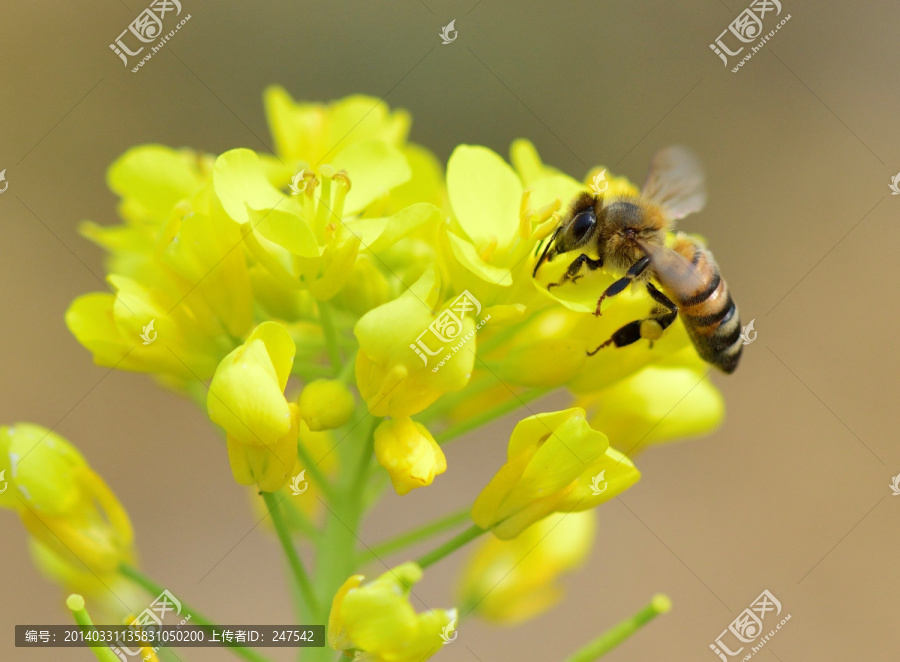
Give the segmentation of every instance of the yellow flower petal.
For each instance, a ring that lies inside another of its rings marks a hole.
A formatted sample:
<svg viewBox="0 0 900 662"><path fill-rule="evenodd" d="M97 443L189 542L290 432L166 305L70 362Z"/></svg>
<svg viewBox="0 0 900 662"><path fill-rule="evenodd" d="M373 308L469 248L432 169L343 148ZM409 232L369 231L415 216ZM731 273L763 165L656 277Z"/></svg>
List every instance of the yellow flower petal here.
<svg viewBox="0 0 900 662"><path fill-rule="evenodd" d="M197 155L187 150L176 150L165 146L149 144L132 148L119 157L110 167L106 175L109 188L123 198L132 206L137 205L145 214L161 218L165 216L178 201L189 197L202 183L204 179L199 170Z"/></svg>
<svg viewBox="0 0 900 662"><path fill-rule="evenodd" d="M501 157L491 150L480 146L460 145L453 152L448 162L447 173L448 192L453 210L460 225L479 250L494 240L503 248L514 240L518 229L519 208L523 189L520 180L513 170Z"/></svg>
<svg viewBox="0 0 900 662"><path fill-rule="evenodd" d="M257 327L245 343L223 359L216 371L210 386L207 402L210 419L223 427L238 443L256 445L270 445L284 437L291 429L290 411L283 392L292 365L295 347L288 330L276 322L265 322Z"/></svg>
<svg viewBox="0 0 900 662"><path fill-rule="evenodd" d="M444 393L462 388L467 383L474 365L475 338L470 338L465 347L471 350L452 353L450 344L430 346L429 352L433 352L430 364L426 364L414 348L435 320L432 308L436 303L439 291L436 271L432 267L408 290L395 300L371 310L360 319L353 330L360 344L356 365L356 381L361 394L373 415L399 417L410 416L426 408ZM453 341L474 331L474 321L466 316L460 331L453 337ZM448 353L452 354L444 366L437 367L437 359Z"/></svg>
<svg viewBox="0 0 900 662"><path fill-rule="evenodd" d="M511 625L530 619L550 609L561 600L563 590L557 583L560 576L583 562L590 551L596 529L593 512L554 514L532 525L512 540L500 540L494 537L484 539L477 550L465 563L461 575L459 594L462 605L472 605L476 613L490 622Z"/></svg>
<svg viewBox="0 0 900 662"><path fill-rule="evenodd" d="M512 284L511 270L507 268L496 267L486 263L478 254L473 244L448 231L446 235L453 254L460 263L477 276L490 284L506 287Z"/></svg>
<svg viewBox="0 0 900 662"><path fill-rule="evenodd" d="M376 458L380 465L386 469L397 493L403 496L413 489L430 485L436 476L443 473L447 467L445 456L432 436L424 426L407 417L383 421L376 429L374 435L374 450Z"/></svg>
<svg viewBox="0 0 900 662"><path fill-rule="evenodd" d="M247 223L250 219L248 208L256 210L270 210L283 201L286 196L275 188L265 177L258 157L253 150L238 148L224 153L216 159L213 177L215 192L227 214L238 223Z"/></svg>
<svg viewBox="0 0 900 662"><path fill-rule="evenodd" d="M349 421L354 411L355 403L354 397L342 380L319 379L306 384L299 397L298 403L302 417L311 431L319 431L337 428L343 425Z"/></svg>
<svg viewBox="0 0 900 662"><path fill-rule="evenodd" d="M328 641L334 649L346 651L358 650L363 652L361 659L377 662L421 662L441 649L441 631L457 618L456 610L431 609L418 615L408 601L411 586L421 579L422 571L415 563L405 563L390 570L368 584L361 584L362 577L357 575L347 580L335 596L329 618Z"/></svg>
<svg viewBox="0 0 900 662"><path fill-rule="evenodd" d="M591 424L604 430L615 445L632 455L649 445L708 434L720 425L724 416L724 403L722 395L708 377L709 367L661 364L649 366L603 390L586 396L580 400L586 408L596 408L590 418Z"/></svg>
<svg viewBox="0 0 900 662"><path fill-rule="evenodd" d="M294 210L287 208L283 209L277 208L262 211L248 210L248 219L254 231L259 233L264 238L286 249L293 254L310 258L319 257L322 252L313 230L302 216Z"/></svg>
<svg viewBox="0 0 900 662"><path fill-rule="evenodd" d="M412 175L405 157L399 149L379 140L373 140L352 144L340 150L330 162L337 170L346 170L353 185L347 195L344 210L349 215L364 209L377 199L408 180Z"/></svg>
<svg viewBox="0 0 900 662"><path fill-rule="evenodd" d="M360 239L363 249L377 254L393 246L402 239L425 227L438 223L441 219L441 211L432 204L424 203L417 203L403 209L391 216L374 218L364 218L347 222L346 226L349 231Z"/></svg>
<svg viewBox="0 0 900 662"><path fill-rule="evenodd" d="M583 409L572 409L532 416L520 421L510 438L507 461L477 498L472 510L472 519L483 528L491 528L499 539L513 539L528 527L554 511L584 510L620 493L640 477L629 460L609 448L606 435L588 426ZM587 497L583 492L590 489L592 471L608 470L609 488L596 496Z"/></svg>

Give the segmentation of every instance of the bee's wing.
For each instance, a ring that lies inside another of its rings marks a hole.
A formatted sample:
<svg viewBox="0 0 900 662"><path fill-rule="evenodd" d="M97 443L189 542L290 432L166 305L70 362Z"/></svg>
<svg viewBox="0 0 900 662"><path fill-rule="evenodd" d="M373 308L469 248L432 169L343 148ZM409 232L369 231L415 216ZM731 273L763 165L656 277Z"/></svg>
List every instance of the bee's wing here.
<svg viewBox="0 0 900 662"><path fill-rule="evenodd" d="M699 270L689 260L679 253L668 247L639 241L640 246L651 261L651 265L658 280L666 288L686 299L705 288L706 284Z"/></svg>
<svg viewBox="0 0 900 662"><path fill-rule="evenodd" d="M671 146L659 150L652 159L647 179L642 190L642 194L665 209L670 218L677 220L702 209L706 201L703 171L699 161L693 153L681 146Z"/></svg>

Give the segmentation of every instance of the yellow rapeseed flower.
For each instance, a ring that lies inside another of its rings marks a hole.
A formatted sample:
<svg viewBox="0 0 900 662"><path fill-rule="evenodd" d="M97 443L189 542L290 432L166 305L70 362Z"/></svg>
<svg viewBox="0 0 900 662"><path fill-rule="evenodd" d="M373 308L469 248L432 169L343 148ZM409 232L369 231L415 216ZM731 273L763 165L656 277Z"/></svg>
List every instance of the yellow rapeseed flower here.
<svg viewBox="0 0 900 662"><path fill-rule="evenodd" d="M631 456L650 445L707 434L715 430L724 419L724 403L722 395L709 378L710 367L699 358L691 346L666 359L652 364L604 389L581 394L576 401L589 412L591 426L603 430L615 446L624 450Z"/></svg>
<svg viewBox="0 0 900 662"><path fill-rule="evenodd" d="M581 408L571 409L528 417L519 422L510 437L506 462L477 498L472 510L472 518L480 528L491 529L498 538L505 540L516 537L529 526L555 511L566 512L589 509L618 495L637 481L641 475L629 459L609 446L606 435L590 427Z"/></svg>
<svg viewBox="0 0 900 662"><path fill-rule="evenodd" d="M71 590L80 588L94 594L102 593L99 586L115 582L120 564L133 562L135 558L132 527L126 511L106 483L88 464L84 457L69 441L39 425L26 423L0 427L0 486L5 491L0 497L0 506L15 509L32 538L32 549L38 568Z"/></svg>
<svg viewBox="0 0 900 662"><path fill-rule="evenodd" d="M462 605L468 605L484 619L495 623L514 624L530 619L551 608L561 600L564 591L557 582L561 575L582 563L590 551L596 530L594 513L590 511L553 514L530 526L512 540L500 540L491 536L484 540L462 568L458 593Z"/></svg>
<svg viewBox="0 0 900 662"><path fill-rule="evenodd" d="M300 417L297 405L286 400L284 392L295 354L294 342L286 328L275 322L263 322L249 335L246 342L225 357L216 370L210 385L207 403L209 418L225 429L227 439L229 459L235 480L244 485L256 484L262 491L274 491L285 485L295 470Z"/></svg>
<svg viewBox="0 0 900 662"><path fill-rule="evenodd" d="M422 277L400 297L368 312L359 320L354 329L360 348L356 361L356 379L361 396L366 400L370 413L376 416L406 417L422 411L445 393L463 388L471 375L475 356L475 340L470 341L467 346L470 350L460 352L438 371L423 361L415 349L417 341L438 317L433 311L437 306L440 287L436 271L429 268ZM464 336L473 331L475 323L471 317L465 317L460 334Z"/></svg>
<svg viewBox="0 0 900 662"><path fill-rule="evenodd" d="M386 572L368 584L362 585L363 575L355 575L349 578L338 591L334 597L328 623L328 642L331 647L352 656L357 650L361 654L354 659L370 662L422 662L442 648L441 632L457 618L456 610L431 609L423 613L416 613L409 601L410 588L423 577L421 568L414 563L405 563Z"/></svg>
<svg viewBox="0 0 900 662"><path fill-rule="evenodd" d="M380 422L374 433L374 448L375 456L380 465L386 469L397 493L403 496L413 489L430 485L436 476L443 473L447 467L446 459L441 449L425 426L406 417Z"/></svg>
<svg viewBox="0 0 900 662"><path fill-rule="evenodd" d="M317 379L304 386L298 400L301 416L308 426L310 430L314 432L338 428L349 421L354 411L355 405L354 397L342 380Z"/></svg>

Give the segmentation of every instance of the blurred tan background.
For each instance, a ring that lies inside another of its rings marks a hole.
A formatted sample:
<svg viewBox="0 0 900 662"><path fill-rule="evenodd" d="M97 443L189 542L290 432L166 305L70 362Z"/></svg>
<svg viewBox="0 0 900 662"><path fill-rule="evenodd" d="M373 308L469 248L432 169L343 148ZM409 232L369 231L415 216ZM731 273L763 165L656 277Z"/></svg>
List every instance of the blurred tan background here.
<svg viewBox="0 0 900 662"><path fill-rule="evenodd" d="M132 516L146 572L223 623L290 623L290 598L276 541L254 517L244 490L233 484L220 435L190 403L158 389L148 377L97 368L64 327L63 313L74 296L101 288L101 254L75 231L80 219L115 222L115 200L103 182L106 166L130 146L149 141L217 153L236 146L269 149L260 93L268 83L281 83L297 98L321 101L363 91L413 112L412 139L433 148L443 161L457 142L482 143L505 155L516 136L532 139L546 161L578 177L600 162L641 182L653 150L675 142L692 146L708 167L709 206L683 226L708 238L747 322L753 318L758 335L734 377L715 376L727 399L725 426L709 438L650 450L637 459L644 479L621 498L598 509L599 535L590 563L567 579L568 599L552 613L515 629L495 629L472 620L435 660L557 660L640 607L658 590L671 595L675 608L610 655L608 660L716 660L708 645L764 588L776 595L793 618L754 659L788 661L894 660L898 651L900 506L887 485L900 470L896 282L900 276L898 206L887 185L900 166L900 75L896 42L898 3L781 0L791 20L735 75L708 46L749 3L740 0L557 3L481 1L253 2L181 0L192 20L135 75L107 47L148 3L137 0L78 2L6 0L0 10L0 166L10 185L0 197L0 422L37 421L73 440L118 494ZM366 541L383 540L409 521L422 521L469 503L501 462L514 416L448 447L449 473L411 498L386 498L362 535ZM13 647L13 623L68 623L60 590L37 575L28 557L23 530L14 514L0 511L0 660L92 660L87 650L24 651ZM449 605L457 556L437 565L417 592L428 605ZM178 653L185 660L225 660L227 653L197 648ZM438 32L456 18L457 41L441 46Z"/></svg>

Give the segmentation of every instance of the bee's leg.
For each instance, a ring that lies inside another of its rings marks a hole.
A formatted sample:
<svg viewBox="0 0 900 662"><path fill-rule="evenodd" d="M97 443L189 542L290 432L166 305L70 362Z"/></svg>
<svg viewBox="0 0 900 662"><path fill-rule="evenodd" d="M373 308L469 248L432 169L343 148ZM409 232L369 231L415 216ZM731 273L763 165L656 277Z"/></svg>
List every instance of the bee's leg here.
<svg viewBox="0 0 900 662"><path fill-rule="evenodd" d="M632 344L643 338L651 341L651 347L653 341L660 338L664 330L674 322L677 317L678 311L677 306L651 283L647 283L647 290L651 297L666 310L662 313L640 320L633 321L614 332L610 338L592 351L587 352L587 356L592 356L602 349L610 345L622 347Z"/></svg>
<svg viewBox="0 0 900 662"><path fill-rule="evenodd" d="M645 255L633 264L622 278L618 279L609 286L598 299L594 315L601 316L601 305L605 298L613 296L621 292L636 278L640 277L650 264L650 258Z"/></svg>
<svg viewBox="0 0 900 662"><path fill-rule="evenodd" d="M651 297L658 303L660 304L671 313L677 313L678 309L676 304L673 302L651 282L647 282L646 288Z"/></svg>
<svg viewBox="0 0 900 662"><path fill-rule="evenodd" d="M595 270L603 266L602 260L594 260L585 254L581 254L571 263L564 274L557 282L548 284L547 287L548 290L555 286L560 286L570 280L574 283L584 275L579 273L583 264L586 264L590 270Z"/></svg>
<svg viewBox="0 0 900 662"><path fill-rule="evenodd" d="M647 282L647 290L651 297L665 309L665 311L644 320L640 329L641 337L650 340L650 347L652 348L653 342L661 337L664 330L674 322L678 313L677 305L673 302L650 282Z"/></svg>

